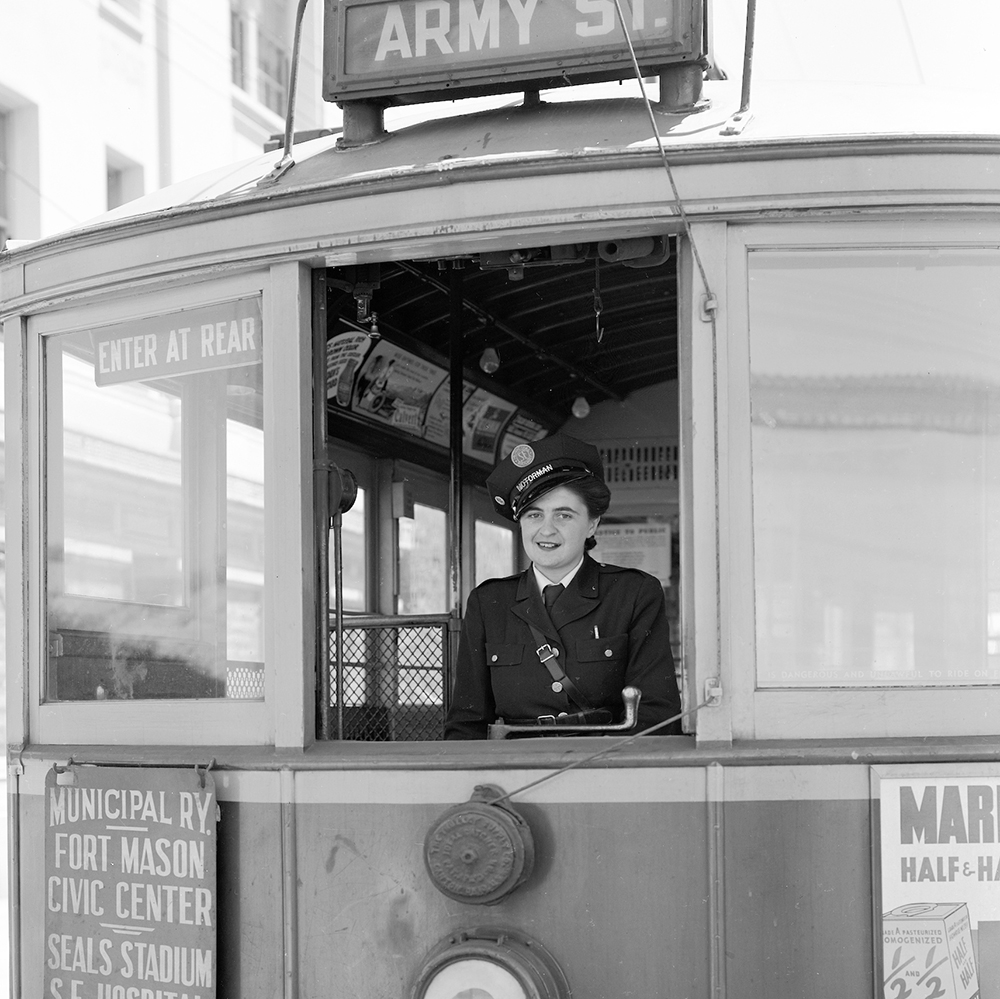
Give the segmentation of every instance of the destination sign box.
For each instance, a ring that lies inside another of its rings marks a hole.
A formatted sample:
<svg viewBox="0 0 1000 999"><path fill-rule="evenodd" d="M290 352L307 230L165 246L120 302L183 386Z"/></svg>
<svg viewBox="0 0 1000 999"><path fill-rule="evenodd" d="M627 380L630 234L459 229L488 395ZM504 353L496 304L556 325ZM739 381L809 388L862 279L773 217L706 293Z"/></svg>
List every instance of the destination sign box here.
<svg viewBox="0 0 1000 999"><path fill-rule="evenodd" d="M532 82L544 87L628 77L635 74L615 0L325 0L324 99L332 101L372 98L408 100L451 98L467 93L502 92L529 88ZM673 63L696 60L701 54L702 18L701 0L620 0L626 27L644 74Z"/></svg>

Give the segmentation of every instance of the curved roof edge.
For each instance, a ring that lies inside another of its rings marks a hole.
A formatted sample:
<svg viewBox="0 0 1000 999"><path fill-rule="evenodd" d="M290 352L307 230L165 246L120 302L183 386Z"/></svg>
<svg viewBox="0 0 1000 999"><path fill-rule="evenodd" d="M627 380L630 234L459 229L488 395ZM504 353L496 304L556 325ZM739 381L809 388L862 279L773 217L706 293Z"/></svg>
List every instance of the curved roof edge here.
<svg viewBox="0 0 1000 999"><path fill-rule="evenodd" d="M81 224L35 241L20 243L0 253L0 264L89 235L99 239L102 235L223 212L239 214L294 203L350 197L364 190L414 187L548 171L601 170L613 155L617 165L647 166L661 156L647 110L635 85L604 84L549 92L538 106L494 100L494 106L468 113L458 101L443 116L436 104L388 110L386 116L391 131L384 142L343 150L333 134L293 146L294 165L273 182L267 180L281 155L280 150L221 167L152 193ZM669 162L679 164L765 159L939 151L1000 153L1000 108L984 94L982 100L964 91L927 93L927 88L798 85L792 90L772 85L755 88L748 122L735 134L727 127L739 106L739 86L733 81L705 82L706 109L695 112L654 115Z"/></svg>

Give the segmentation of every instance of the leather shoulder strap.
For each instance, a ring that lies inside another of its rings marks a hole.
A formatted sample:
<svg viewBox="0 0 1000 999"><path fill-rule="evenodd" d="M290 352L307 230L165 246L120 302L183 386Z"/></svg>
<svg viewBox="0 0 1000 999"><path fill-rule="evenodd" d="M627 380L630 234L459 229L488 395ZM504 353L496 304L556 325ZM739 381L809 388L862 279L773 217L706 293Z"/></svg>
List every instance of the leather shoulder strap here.
<svg viewBox="0 0 1000 999"><path fill-rule="evenodd" d="M574 702L578 708L586 711L595 710L593 706L581 693L558 663L558 659L544 635L535 625L529 623L529 627L536 645L536 653L540 661L554 681L561 683L563 688L570 700Z"/></svg>

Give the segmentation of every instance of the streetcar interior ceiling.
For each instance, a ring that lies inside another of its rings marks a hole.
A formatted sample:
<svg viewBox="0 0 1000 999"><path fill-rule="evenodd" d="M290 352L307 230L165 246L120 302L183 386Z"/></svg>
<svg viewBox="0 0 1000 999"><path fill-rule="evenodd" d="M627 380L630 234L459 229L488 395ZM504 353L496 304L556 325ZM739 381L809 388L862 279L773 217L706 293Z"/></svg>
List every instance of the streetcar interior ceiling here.
<svg viewBox="0 0 1000 999"><path fill-rule="evenodd" d="M557 428L571 420L574 401L583 396L591 407L608 400L622 401L638 390L678 378L676 258L668 236L506 250L441 260L404 261L331 269L328 273L328 337L350 330L371 331L371 318L360 320L359 301L367 297L379 334L392 342L419 345L428 357L446 366L451 352L455 295L460 297L462 360L468 377L511 401L525 404ZM486 375L479 362L489 347L496 351L499 367ZM333 426L334 437L353 432ZM432 447L425 460L435 465Z"/></svg>

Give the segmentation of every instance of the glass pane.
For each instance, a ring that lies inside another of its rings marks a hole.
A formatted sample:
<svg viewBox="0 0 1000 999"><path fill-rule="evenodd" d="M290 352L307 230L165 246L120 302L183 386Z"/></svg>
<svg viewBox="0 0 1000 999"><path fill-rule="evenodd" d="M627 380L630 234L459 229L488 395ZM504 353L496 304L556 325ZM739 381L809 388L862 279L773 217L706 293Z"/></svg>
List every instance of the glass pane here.
<svg viewBox="0 0 1000 999"><path fill-rule="evenodd" d="M399 519L399 592L397 614L433 614L447 612L447 530L446 515L443 510L415 503L413 519Z"/></svg>
<svg viewBox="0 0 1000 999"><path fill-rule="evenodd" d="M0 709L3 713L0 723L0 730L6 740L5 656L6 650L6 600L5 545L5 505L0 503ZM4 342L0 331L0 420L3 419L5 392L3 384L4 362ZM0 496L5 488L5 463L0 460ZM0 453L4 449L0 442ZM0 884L2 884L2 875L0 875ZM0 239L4 238L0 232Z"/></svg>
<svg viewBox="0 0 1000 999"><path fill-rule="evenodd" d="M217 307L230 321L201 327L200 345L191 329L162 330L146 325L138 335L119 335L123 327L47 338L44 345L46 391L47 631L48 662L45 687L46 700L259 697L263 695L263 452L259 304L249 301ZM171 377L147 377L176 360Z"/></svg>
<svg viewBox="0 0 1000 999"><path fill-rule="evenodd" d="M0 113L0 231L4 226L4 222L8 212L7 191L7 169L6 165L8 156L7 145L8 117L5 113ZM3 246L3 240L0 238L0 250Z"/></svg>
<svg viewBox="0 0 1000 999"><path fill-rule="evenodd" d="M231 82L241 89L246 90L245 45L245 23L240 11L232 9L230 13L231 55Z"/></svg>
<svg viewBox="0 0 1000 999"><path fill-rule="evenodd" d="M342 515L343 583L344 610L363 612L367 609L367 550L365 504L365 490L359 486L357 498L351 509ZM334 535L331 530L329 537L329 595L331 609L336 606L334 550Z"/></svg>
<svg viewBox="0 0 1000 999"><path fill-rule="evenodd" d="M279 115L286 114L287 84L289 73L289 60L284 48L275 40L263 31L258 31L258 98L261 103Z"/></svg>
<svg viewBox="0 0 1000 999"><path fill-rule="evenodd" d="M514 534L512 529L477 519L475 523L475 586L488 579L509 576L515 571L514 556Z"/></svg>
<svg viewBox="0 0 1000 999"><path fill-rule="evenodd" d="M263 659L264 553L263 432L261 428L230 419L226 421L227 501L226 535L227 555L227 655L229 660L260 663Z"/></svg>
<svg viewBox="0 0 1000 999"><path fill-rule="evenodd" d="M926 249L750 253L750 321L757 674L759 686L821 686L970 685L1000 680L1000 255L994 250Z"/></svg>
<svg viewBox="0 0 1000 999"><path fill-rule="evenodd" d="M50 595L93 597L178 608L184 603L181 441L181 401L178 396L143 383L115 384L99 388L95 385L93 363L62 351L62 397L50 405L50 445L60 439L53 418L62 406L61 463L49 469L50 557L56 554L56 541L61 541L61 559L49 564ZM62 482L61 496L53 487Z"/></svg>

